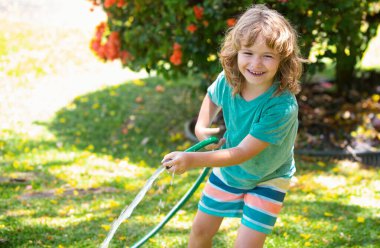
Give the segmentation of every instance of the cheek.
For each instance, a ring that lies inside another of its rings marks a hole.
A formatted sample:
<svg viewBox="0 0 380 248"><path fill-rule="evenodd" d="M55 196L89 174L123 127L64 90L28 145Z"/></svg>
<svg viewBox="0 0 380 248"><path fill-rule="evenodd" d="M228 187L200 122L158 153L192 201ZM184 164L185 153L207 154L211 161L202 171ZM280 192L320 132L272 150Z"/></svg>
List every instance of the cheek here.
<svg viewBox="0 0 380 248"><path fill-rule="evenodd" d="M272 68L270 69L275 70L277 71L279 68L279 64L280 66L279 62L275 61L273 61L267 64L268 68Z"/></svg>
<svg viewBox="0 0 380 248"><path fill-rule="evenodd" d="M246 66L247 63L247 59L243 58L242 56L238 56L237 61L237 62L239 69L244 68L242 67Z"/></svg>

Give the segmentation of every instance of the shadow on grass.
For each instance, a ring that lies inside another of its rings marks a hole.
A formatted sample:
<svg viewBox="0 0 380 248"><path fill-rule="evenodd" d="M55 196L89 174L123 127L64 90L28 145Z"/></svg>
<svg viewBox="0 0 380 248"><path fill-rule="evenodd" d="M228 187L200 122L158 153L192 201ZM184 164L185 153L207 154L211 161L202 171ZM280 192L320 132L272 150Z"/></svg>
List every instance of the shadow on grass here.
<svg viewBox="0 0 380 248"><path fill-rule="evenodd" d="M183 126L186 120L196 115L200 105L200 94L197 86L194 81L180 82L167 82L159 78L151 78L143 80L136 80L78 97L69 105L57 112L56 116L48 126L65 145L72 145L80 149L86 149L97 153L110 155L116 158L127 158L131 161L136 163L143 161L150 166L155 166L161 161L162 153L175 150L186 141L183 132Z"/></svg>
<svg viewBox="0 0 380 248"><path fill-rule="evenodd" d="M102 226L109 226L117 217L126 204L130 203L138 190L117 193L107 193L96 195L89 194L75 197L71 196L62 196L30 199L26 201L19 202L15 198L7 202L13 205L12 209L8 209L2 220L9 228L0 229L0 236L6 239L5 247L39 247L52 245L56 246L61 245L65 247L98 247L108 232ZM117 247L122 247L136 242L153 228L170 210L193 182L193 176L178 179L182 181L175 189L165 182L159 182L152 188L127 222L123 222L111 243ZM195 211L197 198L193 198L186 204L190 211ZM174 234L181 235L184 231L179 229ZM108 204L110 201L119 205Z"/></svg>
<svg viewBox="0 0 380 248"><path fill-rule="evenodd" d="M340 204L329 202L299 202L289 201L281 219L287 226L276 227L273 234L268 237L274 242L269 243L267 247L302 247L303 241L302 235L307 234L312 235L308 240L312 243L312 247L366 247L370 246L375 247L380 241L375 229L379 224L379 218L367 218L364 223L357 223L356 218L356 213L366 211L362 207ZM34 225L29 225L24 221L19 221L17 217L12 219L13 230L3 229L1 234L8 238L6 247L36 247L44 245L62 245L66 247L98 247L108 232L100 227L105 223L110 223L109 218L104 213L110 210L104 209L86 209L85 211L93 217L89 219L81 218L73 224L63 227L58 222L56 227L46 219L46 224ZM162 219L162 215L158 217L156 204L145 202L141 208L126 222L122 224L112 240L111 245L117 247L134 244L154 227ZM154 237L147 243L146 247L186 247L191 221L179 219L179 223L173 218L170 223L166 226ZM234 238L225 239L235 233L235 228L225 228L219 232L214 241L215 247L232 247ZM188 216L194 214L196 210L196 199L192 199L183 210L183 215ZM324 210L340 209L340 213L344 218L324 216ZM70 214L61 214L53 212L46 212L50 217L59 219L70 218ZM70 199L62 198L56 206L59 210L64 208L66 204L70 204ZM83 203L91 201L91 195L78 200ZM309 214L301 211L306 207L310 207ZM299 222L293 221L302 215L304 219ZM114 214L118 214L118 209L113 209ZM29 220L42 215L37 216L31 215ZM167 212L167 208L163 208L162 212ZM284 239L285 231L288 236ZM32 236L33 240L26 239ZM83 218L86 213L82 213ZM34 208L37 205L35 201ZM39 205L43 204L42 200Z"/></svg>

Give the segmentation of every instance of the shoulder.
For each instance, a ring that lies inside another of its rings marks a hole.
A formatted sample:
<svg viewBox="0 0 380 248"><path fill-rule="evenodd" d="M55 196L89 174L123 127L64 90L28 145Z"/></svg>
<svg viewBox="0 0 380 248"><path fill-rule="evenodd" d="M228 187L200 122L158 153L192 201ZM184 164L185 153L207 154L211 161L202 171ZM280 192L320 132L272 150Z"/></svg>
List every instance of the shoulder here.
<svg viewBox="0 0 380 248"><path fill-rule="evenodd" d="M223 71L219 73L219 74L213 83L210 85L209 90L224 91L230 91L231 86L229 84L226 79L224 71Z"/></svg>
<svg viewBox="0 0 380 248"><path fill-rule="evenodd" d="M215 83L223 84L224 85L228 84L227 81L225 74L225 73L223 70L222 73L221 71L214 82Z"/></svg>
<svg viewBox="0 0 380 248"><path fill-rule="evenodd" d="M267 103L267 109L272 111L279 112L283 112L283 114L297 114L298 112L298 105L297 100L294 94L289 91L285 91L277 95L272 95L269 99Z"/></svg>
<svg viewBox="0 0 380 248"><path fill-rule="evenodd" d="M208 88L207 91L208 95L210 98L216 105L221 106L225 105L226 101L229 101L229 97L231 96L231 90L229 84L228 84L225 76L224 71L222 71L215 80Z"/></svg>

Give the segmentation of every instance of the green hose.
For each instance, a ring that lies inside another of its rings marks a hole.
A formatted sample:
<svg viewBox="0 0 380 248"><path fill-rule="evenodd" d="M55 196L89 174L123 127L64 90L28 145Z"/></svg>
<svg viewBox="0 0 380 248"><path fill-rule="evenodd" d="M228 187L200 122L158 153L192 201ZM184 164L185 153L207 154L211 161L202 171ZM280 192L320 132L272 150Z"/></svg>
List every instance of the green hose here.
<svg viewBox="0 0 380 248"><path fill-rule="evenodd" d="M208 173L210 169L211 168L204 168L202 172L192 186L181 199L171 210L160 223L141 239L132 246L130 247L132 248L136 248L141 246L146 242L160 230L176 213L188 200L194 193L200 185L204 180ZM215 137L211 137L207 139L202 141L184 151L187 152L192 152L197 151L204 147L213 143L218 143L218 139Z"/></svg>

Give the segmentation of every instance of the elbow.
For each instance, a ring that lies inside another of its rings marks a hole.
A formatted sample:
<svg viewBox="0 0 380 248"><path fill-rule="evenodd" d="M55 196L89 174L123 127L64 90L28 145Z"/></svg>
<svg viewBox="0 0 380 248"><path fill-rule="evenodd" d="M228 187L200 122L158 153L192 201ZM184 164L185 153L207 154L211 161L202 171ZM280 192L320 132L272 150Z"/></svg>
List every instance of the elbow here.
<svg viewBox="0 0 380 248"><path fill-rule="evenodd" d="M203 134L201 125L199 125L198 121L195 126L194 131L195 134L198 139L199 140L203 140L204 138L202 134Z"/></svg>

